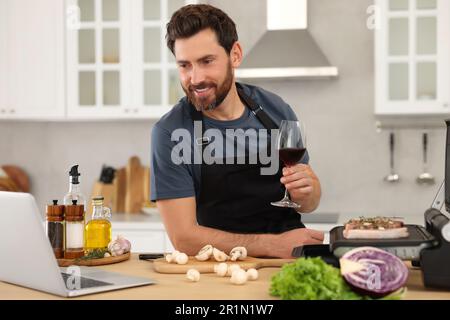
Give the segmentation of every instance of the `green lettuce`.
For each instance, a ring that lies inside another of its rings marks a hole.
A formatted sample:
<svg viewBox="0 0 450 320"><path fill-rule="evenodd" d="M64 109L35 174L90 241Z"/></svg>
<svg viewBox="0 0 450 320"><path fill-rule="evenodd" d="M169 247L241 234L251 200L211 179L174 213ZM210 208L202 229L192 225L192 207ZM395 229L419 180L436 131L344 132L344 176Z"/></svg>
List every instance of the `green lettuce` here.
<svg viewBox="0 0 450 320"><path fill-rule="evenodd" d="M271 278L270 294L285 300L366 300L371 298L360 295L351 290L340 273L340 270L326 263L319 257L313 258L298 258L295 262L284 265L280 271ZM406 290L401 290L383 298L383 300L394 300L401 299Z"/></svg>

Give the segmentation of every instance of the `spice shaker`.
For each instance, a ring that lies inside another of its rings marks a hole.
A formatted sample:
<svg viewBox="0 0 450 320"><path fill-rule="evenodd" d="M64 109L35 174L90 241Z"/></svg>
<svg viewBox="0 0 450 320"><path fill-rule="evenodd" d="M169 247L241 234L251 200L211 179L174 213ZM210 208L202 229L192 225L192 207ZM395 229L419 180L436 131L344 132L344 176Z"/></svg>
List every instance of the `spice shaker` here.
<svg viewBox="0 0 450 320"><path fill-rule="evenodd" d="M81 205L77 204L77 200L72 200L72 205L66 205L65 209L66 223L65 249L64 256L67 259L76 259L84 256L84 233L85 225L84 206L82 203Z"/></svg>
<svg viewBox="0 0 450 320"><path fill-rule="evenodd" d="M46 213L47 217L46 222L46 231L54 253L57 259L64 258L64 213L65 209L64 205L58 205L58 200L53 200L53 205L46 205Z"/></svg>

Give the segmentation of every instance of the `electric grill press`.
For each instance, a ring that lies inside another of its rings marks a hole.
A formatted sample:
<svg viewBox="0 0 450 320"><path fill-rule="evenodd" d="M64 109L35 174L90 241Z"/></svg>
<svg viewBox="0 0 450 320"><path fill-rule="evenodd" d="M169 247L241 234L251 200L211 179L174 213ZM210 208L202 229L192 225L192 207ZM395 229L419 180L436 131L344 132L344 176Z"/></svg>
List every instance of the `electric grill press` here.
<svg viewBox="0 0 450 320"><path fill-rule="evenodd" d="M392 253L404 260L411 260L413 266L421 268L425 286L450 289L450 221L449 217L450 209L450 183L445 183L445 181L450 182L450 120L446 120L447 129L446 152L445 180L441 185L439 190L432 204L431 208L424 213L425 223L425 227L417 225L406 225L409 233L409 237L400 239L344 239L343 234L344 226L334 227L330 232L330 245L296 247L293 252L293 257L310 256L321 256L326 262L338 267L339 265L339 258L346 252L356 247L369 246L377 247ZM445 207L443 212L444 202Z"/></svg>

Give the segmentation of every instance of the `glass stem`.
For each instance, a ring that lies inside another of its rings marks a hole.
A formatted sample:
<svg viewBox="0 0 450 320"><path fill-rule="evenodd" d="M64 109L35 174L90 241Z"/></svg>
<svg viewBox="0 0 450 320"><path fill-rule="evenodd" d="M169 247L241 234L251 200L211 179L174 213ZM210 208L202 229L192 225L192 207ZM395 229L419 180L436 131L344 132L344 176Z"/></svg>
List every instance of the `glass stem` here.
<svg viewBox="0 0 450 320"><path fill-rule="evenodd" d="M281 201L290 201L290 198L287 188L285 190L285 194L283 200Z"/></svg>

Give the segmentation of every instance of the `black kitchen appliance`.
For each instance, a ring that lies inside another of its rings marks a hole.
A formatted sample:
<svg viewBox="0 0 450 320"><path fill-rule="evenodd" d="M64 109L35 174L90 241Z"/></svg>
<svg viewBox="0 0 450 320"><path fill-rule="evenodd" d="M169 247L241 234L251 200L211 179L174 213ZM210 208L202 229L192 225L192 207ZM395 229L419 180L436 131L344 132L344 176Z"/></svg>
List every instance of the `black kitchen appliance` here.
<svg viewBox="0 0 450 320"><path fill-rule="evenodd" d="M330 250L336 256L340 258L347 252L358 247L371 246L379 248L389 252L397 256L403 260L410 260L415 261L419 260L421 251L424 249L436 246L437 244L436 238L423 227L418 225L406 225L409 235L407 238L393 239L345 239L343 235L344 226L334 227L330 232Z"/></svg>
<svg viewBox="0 0 450 320"><path fill-rule="evenodd" d="M443 288L450 289L450 221L449 217L450 207L450 120L446 120L447 129L446 146L445 173L445 179L440 188L436 196L430 209L425 212L425 224L426 228L437 240L438 244L431 248L421 251L420 258L420 266L422 270L423 279L425 286L430 287Z"/></svg>
<svg viewBox="0 0 450 320"><path fill-rule="evenodd" d="M430 208L424 213L425 223L425 227L417 225L406 225L409 232L409 237L401 239L379 239L375 240L369 239L346 239L342 236L344 227L341 226L333 228L330 232L330 245L306 246L294 248L292 255L295 257L302 257L319 256L323 257L326 262L337 266L338 264L334 257L338 258L348 251L354 248L364 246L371 246L380 248L392 253L405 260L411 260L413 265L421 268L422 272L424 285L427 287L432 287L450 289L450 177L450 120L446 120L447 129L445 171L445 180L442 184Z"/></svg>

